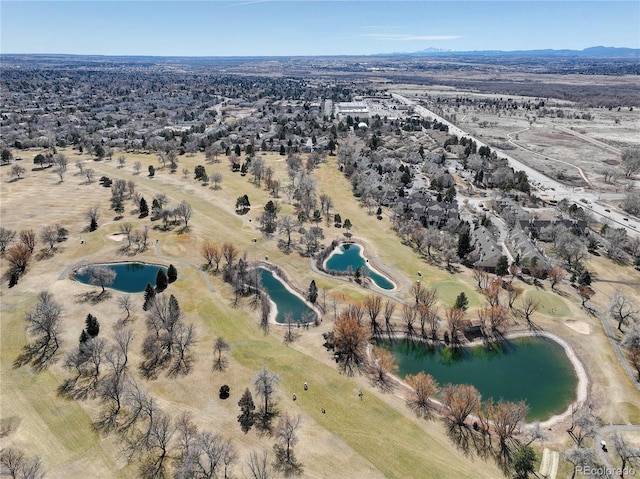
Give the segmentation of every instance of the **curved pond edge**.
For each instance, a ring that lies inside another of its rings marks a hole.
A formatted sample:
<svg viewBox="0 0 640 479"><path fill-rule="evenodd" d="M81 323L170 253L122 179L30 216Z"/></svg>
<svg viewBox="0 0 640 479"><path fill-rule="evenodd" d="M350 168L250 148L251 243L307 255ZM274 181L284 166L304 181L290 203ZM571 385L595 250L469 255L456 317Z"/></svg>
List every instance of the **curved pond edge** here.
<svg viewBox="0 0 640 479"><path fill-rule="evenodd" d="M313 321L295 323L303 327L309 325L322 323L324 313L321 308L309 302L302 291L295 287L290 281L286 273L281 267L265 261L257 261L252 263L250 269L257 268L261 268L266 269L271 272L274 277L279 280L290 293L298 298L302 301L315 313L316 317ZM266 294L271 305L271 310L269 314L269 323L275 325L282 327L286 327L287 323L280 323L276 321L277 315L277 307L275 303L265 291L261 290L262 294Z"/></svg>
<svg viewBox="0 0 640 479"><path fill-rule="evenodd" d="M169 268L165 264L143 261L89 261L85 259L78 262L64 270L59 277L59 279L69 279L77 283L86 285L87 286L92 286L77 280L74 276L83 268L92 265L115 265L138 264L149 266L156 266L165 268ZM104 288L112 289L108 285ZM136 294L134 293L125 293L128 294Z"/></svg>
<svg viewBox="0 0 640 479"><path fill-rule="evenodd" d="M535 421L531 424L538 422L542 428L549 428L569 418L574 410L585 402L588 397L589 380L585 369L582 363L577 356L572 346L564 339L553 333L543 331L536 333L532 333L524 331L505 334L505 338L509 339L527 337L538 338L542 337L555 342L563 348L568 359L571 363L577 377L576 394L575 400L570 403L565 411L559 414L554 415L543 421ZM394 379L406 389L411 390L411 387L400 377L393 375ZM470 347L482 346L482 341L475 341L464 345ZM435 399L429 399L440 408L444 408L444 405L439 401ZM369 354L373 346L369 345ZM470 415L469 417L475 417Z"/></svg>
<svg viewBox="0 0 640 479"><path fill-rule="evenodd" d="M330 257L336 254L341 254L336 250L345 244L353 244L361 246L360 255L364 260L367 267L384 277L393 285L393 289L385 289L380 287L374 282L369 279L369 284L376 290L383 293L397 293L400 289L399 283L394 274L390 273L389 268L385 265L381 265L381 261L373 256L367 256L366 251L371 248L361 240L352 238L348 240L333 240L331 244L322 252L314 263L318 271L323 273L331 277L351 282L354 282L346 273L336 270L327 269L326 264Z"/></svg>

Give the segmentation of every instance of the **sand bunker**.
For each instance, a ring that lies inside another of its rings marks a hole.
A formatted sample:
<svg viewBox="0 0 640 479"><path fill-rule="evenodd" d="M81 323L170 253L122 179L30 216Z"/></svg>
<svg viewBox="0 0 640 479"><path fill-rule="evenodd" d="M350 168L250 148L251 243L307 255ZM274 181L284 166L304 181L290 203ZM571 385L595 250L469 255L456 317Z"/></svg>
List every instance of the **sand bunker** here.
<svg viewBox="0 0 640 479"><path fill-rule="evenodd" d="M115 234L108 235L107 238L113 241L119 242L123 241L126 237L126 234L122 233L113 233Z"/></svg>
<svg viewBox="0 0 640 479"><path fill-rule="evenodd" d="M587 323L583 321L572 320L568 320L564 322L566 326L581 334L587 335L591 333L590 327Z"/></svg>

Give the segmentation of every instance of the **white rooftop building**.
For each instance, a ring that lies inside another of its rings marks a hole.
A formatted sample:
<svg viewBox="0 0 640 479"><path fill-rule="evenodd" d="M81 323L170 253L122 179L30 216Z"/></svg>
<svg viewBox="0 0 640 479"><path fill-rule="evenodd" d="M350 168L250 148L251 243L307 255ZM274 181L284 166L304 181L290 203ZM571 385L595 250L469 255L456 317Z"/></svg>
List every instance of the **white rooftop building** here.
<svg viewBox="0 0 640 479"><path fill-rule="evenodd" d="M365 118L369 118L369 109L366 103L362 102L341 102L337 104L337 115L338 119L342 119L347 117L348 115L353 118L357 118L361 119Z"/></svg>

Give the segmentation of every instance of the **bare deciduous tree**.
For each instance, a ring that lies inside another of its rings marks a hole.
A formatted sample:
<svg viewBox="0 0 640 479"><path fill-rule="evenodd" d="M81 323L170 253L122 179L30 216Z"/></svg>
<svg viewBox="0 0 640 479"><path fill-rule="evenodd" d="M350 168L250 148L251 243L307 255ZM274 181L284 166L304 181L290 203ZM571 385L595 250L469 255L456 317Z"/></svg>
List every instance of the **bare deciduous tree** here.
<svg viewBox="0 0 640 479"><path fill-rule="evenodd" d="M67 170L68 160L66 156L62 154L56 154L54 157L54 171L59 177L61 182L63 181Z"/></svg>
<svg viewBox="0 0 640 479"><path fill-rule="evenodd" d="M582 306L585 307L586 302L590 299L595 295L595 291L592 288L585 284L586 285L581 285L578 289L578 293L581 298L582 302Z"/></svg>
<svg viewBox="0 0 640 479"><path fill-rule="evenodd" d="M186 201L182 201L176 208L177 215L181 217L184 222L186 228L188 227L188 223L193 213L193 209L191 205Z"/></svg>
<svg viewBox="0 0 640 479"><path fill-rule="evenodd" d="M581 447L583 442L587 438L594 437L597 431L601 426L600 420L595 415L592 407L586 405L576 412L572 414L572 424L569 430L569 434L573 437L578 447Z"/></svg>
<svg viewBox="0 0 640 479"><path fill-rule="evenodd" d="M222 174L218 172L215 172L211 174L210 179L210 180L213 185L213 189L218 191L223 180Z"/></svg>
<svg viewBox="0 0 640 479"><path fill-rule="evenodd" d="M381 329L379 324L377 320L382 308L382 298L378 295L371 295L366 297L363 301L364 308L369 316L371 329L371 334L374 336L379 336L381 333Z"/></svg>
<svg viewBox="0 0 640 479"><path fill-rule="evenodd" d="M233 243L228 242L224 242L222 245L221 251L227 265L233 264L238 254L238 251Z"/></svg>
<svg viewBox="0 0 640 479"><path fill-rule="evenodd" d="M130 319L131 314L135 308L135 304L131 295L123 294L117 298L117 304L119 308L122 312L126 314L126 317L121 321L124 323Z"/></svg>
<svg viewBox="0 0 640 479"><path fill-rule="evenodd" d="M334 329L335 350L341 370L348 375L352 375L366 366L366 350L370 337L369 330L361 321L362 313L362 309L353 305L341 312L336 322Z"/></svg>
<svg viewBox="0 0 640 479"><path fill-rule="evenodd" d="M95 206L86 211L85 216L89 221L91 224L95 224L96 226L100 215L99 211L98 206Z"/></svg>
<svg viewBox="0 0 640 479"><path fill-rule="evenodd" d="M61 332L61 320L63 309L62 305L54 300L53 295L46 290L38 294L38 301L32 310L25 314L26 328L29 333L35 337L32 342L24 346L23 353L15 360L14 365L18 367L30 363L37 370L44 369L56 359L56 355L61 343L59 336Z"/></svg>
<svg viewBox="0 0 640 479"><path fill-rule="evenodd" d="M298 430L301 424L301 415L293 416L286 414L279 420L275 430L276 443L274 446L275 457L274 464L274 468L279 471L283 472L285 477L296 476L302 474L302 464L296 459L293 449L298 440L297 435Z"/></svg>
<svg viewBox="0 0 640 479"><path fill-rule="evenodd" d="M391 352L384 348L380 347L374 346L371 352L371 357L368 368L372 377L374 383L383 390L390 390L393 386L392 374L399 369Z"/></svg>
<svg viewBox="0 0 640 479"><path fill-rule="evenodd" d="M525 419L529 409L525 402L510 402L499 400L493 407L490 415L493 422L494 430L500 441L500 445L503 452L507 447L507 440L512 439L519 434L521 426Z"/></svg>
<svg viewBox="0 0 640 479"><path fill-rule="evenodd" d="M174 357L173 363L170 368L169 373L173 376L188 374L191 370L193 360L192 347L197 343L195 328L192 324L185 325L183 322L179 322L172 331L172 350Z"/></svg>
<svg viewBox="0 0 640 479"><path fill-rule="evenodd" d="M167 463L169 460L169 450L171 441L176 429L169 415L161 410L154 412L153 416L150 416L148 430L145 440L144 450L148 451L148 456L144 459L140 468L140 476L144 479L154 479L167 477Z"/></svg>
<svg viewBox="0 0 640 479"><path fill-rule="evenodd" d="M620 478L624 477L624 474L628 473L628 466L631 465L635 466L640 465L640 447L637 445L630 442L618 432L615 432L613 436L613 441L616 452L621 462L620 470L621 468L621 473Z"/></svg>
<svg viewBox="0 0 640 479"><path fill-rule="evenodd" d="M100 286L102 289L101 294L104 294L106 286L112 284L116 276L116 271L104 265L89 265L81 269L81 273L87 275L89 279L89 284L96 286Z"/></svg>
<svg viewBox="0 0 640 479"><path fill-rule="evenodd" d="M45 474L42 468L41 458L37 457L29 458L21 451L10 447L6 447L0 450L0 475L17 479L44 479Z"/></svg>
<svg viewBox="0 0 640 479"><path fill-rule="evenodd" d="M405 333L408 338L411 339L416 335L415 327L414 324L417 318L417 312L416 307L405 304L403 303L401 313L402 321L405 327Z"/></svg>
<svg viewBox="0 0 640 479"><path fill-rule="evenodd" d="M531 316L539 309L540 305L539 301L530 296L526 296L522 301L521 306L521 310L525 317L525 320L529 323L531 323Z"/></svg>
<svg viewBox="0 0 640 479"><path fill-rule="evenodd" d="M260 428L265 431L270 431L272 418L277 414L274 401L275 389L280 380L280 376L276 373L270 371L265 365L257 374L254 379L254 385L256 390L256 394L261 397L264 401L257 414L258 415Z"/></svg>
<svg viewBox="0 0 640 479"><path fill-rule="evenodd" d="M630 178L631 177L640 170L640 148L625 148L621 155L621 164L623 169L623 173L626 178Z"/></svg>
<svg viewBox="0 0 640 479"><path fill-rule="evenodd" d="M282 215L278 220L278 230L281 234L285 234L287 237L287 242L286 246L289 250L291 243L291 233L297 228L298 224L296 220L292 216L288 215Z"/></svg>
<svg viewBox="0 0 640 479"><path fill-rule="evenodd" d="M433 410L433 404L430 399L438 392L439 388L435 379L430 375L421 371L415 375L407 375L404 380L412 387L412 391L408 395L407 400L407 404L409 408L416 412L419 417L430 418Z"/></svg>
<svg viewBox="0 0 640 479"><path fill-rule="evenodd" d="M219 268L219 263L222 257L221 249L218 245L206 240L203 244L200 250L201 255L207 260L207 268L210 268L213 262L217 263L216 264L216 273Z"/></svg>
<svg viewBox="0 0 640 479"><path fill-rule="evenodd" d="M14 271L18 274L24 273L28 265L31 260L32 254L29 248L22 243L18 243L11 246L5 253L5 258L12 266Z"/></svg>
<svg viewBox="0 0 640 479"><path fill-rule="evenodd" d="M610 301L609 306L609 312L613 318L618 324L617 326L618 330L622 332L622 325L627 324L630 320L635 321L637 316L640 312L640 309L638 308L633 300L619 289L617 289Z"/></svg>
<svg viewBox="0 0 640 479"><path fill-rule="evenodd" d="M4 254L7 248L16 237L16 232L8 229L4 227L0 226L0 254Z"/></svg>
<svg viewBox="0 0 640 479"><path fill-rule="evenodd" d="M447 308L445 311L445 319L447 324L447 328L449 335L450 341L452 346L456 347L459 343L458 336L458 332L461 330L464 317L464 311L458 308L452 307L454 308Z"/></svg>
<svg viewBox="0 0 640 479"><path fill-rule="evenodd" d="M223 357L223 353L230 350L229 344L221 337L217 337L215 341L213 346L214 352L214 358L213 369L219 371L224 371L226 367L227 361L225 357Z"/></svg>
<svg viewBox="0 0 640 479"><path fill-rule="evenodd" d="M593 448L582 448L577 446L573 446L562 454L565 460L573 465L573 469L571 479L575 478L579 467L583 469L587 467L592 467L595 465Z"/></svg>
<svg viewBox="0 0 640 479"><path fill-rule="evenodd" d="M264 450L261 455L257 451L252 451L247 459L246 464L249 470L249 479L270 479L272 477L272 469L270 464L268 452Z"/></svg>
<svg viewBox="0 0 640 479"><path fill-rule="evenodd" d="M84 169L83 174L87 179L88 184L89 183L92 183L93 179L94 179L96 174L95 170L94 170L90 168L86 168L88 169Z"/></svg>
<svg viewBox="0 0 640 479"><path fill-rule="evenodd" d="M474 411L478 408L481 400L481 396L474 386L461 384L462 385L447 384L442 391L442 397L443 403L447 409L450 419L457 425L464 426L466 418Z"/></svg>
<svg viewBox="0 0 640 479"><path fill-rule="evenodd" d="M473 275L476 281L478 291L483 291L488 286L490 279L490 275L484 268L480 267L473 268Z"/></svg>
<svg viewBox="0 0 640 479"><path fill-rule="evenodd" d="M19 235L19 239L21 243L27 247L32 255L36 247L37 242L37 238L36 234L34 230L28 229L30 230L24 230L20 231Z"/></svg>
<svg viewBox="0 0 640 479"><path fill-rule="evenodd" d="M10 173L11 176L17 178L18 180L22 178L22 176L26 173L26 169L22 166L18 164L14 164L11 168Z"/></svg>
<svg viewBox="0 0 640 479"><path fill-rule="evenodd" d="M385 319L385 327L387 335L390 341L392 339L394 334L393 327L391 321L396 305L393 301L387 299L384 306L383 315Z"/></svg>
<svg viewBox="0 0 640 479"><path fill-rule="evenodd" d="M40 240L44 243L49 245L49 251L53 250L54 247L58 240L58 230L56 226L45 226L40 232Z"/></svg>

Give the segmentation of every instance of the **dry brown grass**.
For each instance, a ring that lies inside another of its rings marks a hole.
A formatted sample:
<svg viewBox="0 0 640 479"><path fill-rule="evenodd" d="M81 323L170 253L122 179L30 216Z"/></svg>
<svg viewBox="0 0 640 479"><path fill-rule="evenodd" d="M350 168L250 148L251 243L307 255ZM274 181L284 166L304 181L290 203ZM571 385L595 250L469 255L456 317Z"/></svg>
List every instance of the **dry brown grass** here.
<svg viewBox="0 0 640 479"><path fill-rule="evenodd" d="M230 305L231 290L216 276L210 277L217 291L210 293L198 269L176 262L180 279L168 289L177 297L188 321L196 324L198 335L195 370L185 378L143 381L162 408L173 414L191 410L200 428L214 430L233 438L240 452L241 463L251 450L271 449L272 440L254 433L242 434L236 422L238 399L263 363L283 376L277 395L282 409L304 415L297 455L305 466L305 477L426 477L464 477L481 468L481 477L495 477L499 472L494 464L466 457L451 445L439 423L418 423L405 408L401 399L369 390L369 383L340 376L322 345L321 332L332 328L329 319L288 348L282 343L282 333L276 329L267 337L259 329L255 313L243 306L236 309ZM63 273L79 261L98 262L131 259L122 250L123 244L110 238L124 221L139 226L144 222L131 213L134 208L129 202L123 219L116 222L109 208L109 190L73 174L72 165L62 183L49 171L31 171L20 181L8 182L7 168L2 168L2 225L17 230L59 223L69 229L69 237L50 258L33 262L17 286L9 290L4 281L1 287L2 301L1 369L2 375L2 423L15 425L6 442L42 457L51 477L136 477L136 464L127 465L118 452L121 445L115 437L100 437L90 429L99 407L97 401L72 402L56 397L56 387L70 374L58 363L45 372L35 373L28 368L13 369L11 364L27 340L21 319L33 305L36 293L47 288L64 304L64 352L75 346L86 315L91 311L101 322L101 336L108 337L121 315L114 301L119 292L112 292L110 298L93 305L81 299L94 288L68 280ZM137 181L137 190L150 202L155 192L164 191L175 205L184 198L195 207L189 232L152 230L150 241L158 240L163 254L201 264L198 249L204 238L217 242L232 241L253 260L269 255L271 261L283 266L298 287L305 289L312 277L307 260L296 253L284 254L275 247L275 240L262 238L254 223L268 195L237 174L231 174L226 163L206 167L209 173L218 169L224 176L221 190L213 190L160 169L154 178L133 174L133 161L157 165L156 157L127 155L127 166L118 170L115 162L86 162L97 174ZM211 372L211 345L216 336L223 336L232 346L230 366L224 374ZM341 303L365 295L356 285L318 277L319 287L333 288L328 297L337 296ZM144 330L141 295L136 295L137 309L130 324L135 333L131 361L138 363ZM358 226L370 219L351 201L335 200ZM99 230L87 233L84 212L96 204L100 207ZM240 217L234 213L235 198L247 192L253 205L250 214ZM290 396L306 380L313 386L307 397L299 392L299 401L291 403ZM158 262L152 247L134 256L136 260ZM231 397L224 402L217 397L222 383L231 386ZM203 157L181 157L181 167L193 168ZM267 162L277 166L281 176L284 166L279 155L267 155ZM354 391L361 386L367 390L367 399L360 404ZM72 164L79 156L68 152ZM393 257L384 252L384 259L391 261ZM2 273L9 267L3 261ZM383 239L393 238L388 231Z"/></svg>
<svg viewBox="0 0 640 479"><path fill-rule="evenodd" d="M303 333L290 347L283 344L281 331L274 327L268 337L259 330L256 313L245 306L230 306L231 291L216 275L210 278L217 291L211 294L198 269L176 261L180 279L168 289L178 298L187 322L195 323L198 333L195 370L186 378L170 379L164 378L144 383L163 408L173 414L189 409L202 429L219 431L234 439L243 461L251 449L271 449L271 439L254 434L242 434L236 422L238 399L263 363L282 376L278 397L282 410L304 415L297 455L305 466L305 477L499 477L501 473L493 462L465 455L450 442L441 423L417 421L407 409L400 394L384 394L372 389L366 379L341 377L323 345L322 333L332 328L333 313L331 307L320 327ZM17 425L6 441L42 457L51 477L136 477L136 465L127 465L119 455L119 443L114 437L101 438L89 428L99 406L95 401L71 402L56 397L55 389L68 374L59 364L37 375L27 368L13 369L11 364L26 341L22 318L38 292L46 288L65 304L64 335L66 352L75 345L88 312L98 317L106 338L120 317L114 298L92 305L79 299L92 288L66 279L62 273L81 260L100 262L130 259L122 250L122 244L109 238L125 220L138 226L150 220L138 220L129 202L123 220L115 221L109 206L109 190L73 175L78 154L68 151L71 166L63 184L49 171L28 171L27 178L9 183L7 167L0 169L2 226L18 230L60 223L69 230L69 237L50 258L33 262L17 287L8 290L6 281L0 286L2 318L0 352L2 422ZM204 238L215 242L232 241L252 260L265 258L283 267L297 287L304 290L313 279L341 304L360 299L370 293L353 284L312 273L307 259L294 252L287 255L276 247L276 240L262 237L255 222L269 195L249 182L250 178L231 173L227 163L206 166L207 172L219 171L223 176L222 188L217 191L161 169L153 179L146 176L147 165L159 166L155 155L127 155L127 166L118 170L116 162L87 162L87 166L110 177L136 181L138 191L149 201L159 190L168 195L174 205L185 199L195 208L188 232L152 230L150 241L158 240L163 254L202 265L198 250ZM606 422L639 422L638 396L613 355L597 318L586 315L567 288L560 286L565 297L554 296L571 312L562 318L540 314L534 315L539 325L568 339L585 363L596 392L604 397L602 415ZM386 217L381 222L368 215L351 195L349 182L339 173L332 158L315 172L319 192L331 195L335 203L334 210L354 223L353 233L366 241L370 252L405 278L414 278L419 268L426 283L446 283L448 289L474 290L470 274L451 275L419 261L413 251L399 242ZM224 374L211 372L211 345L216 336L223 336L232 346L230 366ZM137 364L144 328L140 294L131 326L135 333L132 362ZM93 205L100 205L100 228L87 234L84 212ZM234 213L235 199L246 192L253 207L247 215L239 216ZM568 328L562 319L578 319L589 324L592 333L585 335ZM283 157L269 153L264 159L285 179ZM205 162L202 156L180 157L179 171ZM591 264L600 280L608 273L607 264L598 258ZM607 284L596 282L596 304L613 290ZM638 282L638 275L627 268L616 272L616 278ZM550 443L562 445L566 439L563 426L559 426ZM217 397L222 383L231 386L231 397L224 402ZM343 232L332 227L325 228L325 245ZM158 262L152 247L134 259ZM143 163L142 175L134 175L132 165L137 159ZM359 386L365 389L365 402L359 402L356 392ZM303 394L301 384L307 380L311 386L309 394ZM471 291L472 301L482 303L482 297ZM283 212L291 212L291 207L283 202ZM297 392L298 401L291 402L291 393ZM0 272L8 270L3 260ZM405 289L398 296L407 298Z"/></svg>

